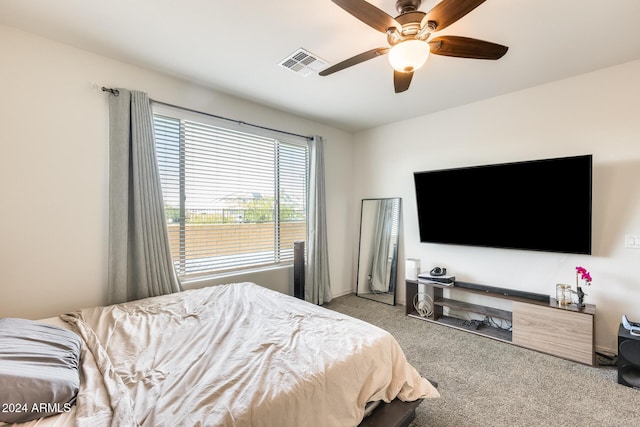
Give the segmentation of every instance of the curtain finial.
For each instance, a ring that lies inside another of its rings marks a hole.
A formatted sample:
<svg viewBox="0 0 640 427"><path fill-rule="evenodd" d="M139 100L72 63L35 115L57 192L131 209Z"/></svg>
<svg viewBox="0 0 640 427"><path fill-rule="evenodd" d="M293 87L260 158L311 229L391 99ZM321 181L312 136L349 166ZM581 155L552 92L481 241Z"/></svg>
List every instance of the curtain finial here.
<svg viewBox="0 0 640 427"><path fill-rule="evenodd" d="M117 89L103 87L101 88L103 92L109 92L115 96L118 96L119 94L119 90Z"/></svg>

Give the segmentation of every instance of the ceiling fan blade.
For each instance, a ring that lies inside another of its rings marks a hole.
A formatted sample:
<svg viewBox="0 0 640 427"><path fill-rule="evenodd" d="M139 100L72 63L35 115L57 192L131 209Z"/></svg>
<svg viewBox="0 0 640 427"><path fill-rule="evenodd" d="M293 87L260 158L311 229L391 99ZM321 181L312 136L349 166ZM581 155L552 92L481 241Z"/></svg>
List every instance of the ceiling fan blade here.
<svg viewBox="0 0 640 427"><path fill-rule="evenodd" d="M395 93L400 93L406 91L409 87L413 76L413 72L401 72L394 69L394 83Z"/></svg>
<svg viewBox="0 0 640 427"><path fill-rule="evenodd" d="M402 27L394 18L383 11L364 0L331 0L336 4L366 24L379 31L385 33L388 28L395 27L399 31L401 31Z"/></svg>
<svg viewBox="0 0 640 427"><path fill-rule="evenodd" d="M345 60L339 63L325 69L319 72L319 76L326 76L349 67L356 65L360 63L377 57L386 54L389 50L389 48L375 48Z"/></svg>
<svg viewBox="0 0 640 427"><path fill-rule="evenodd" d="M421 24L422 29L430 20L436 23L436 30L442 30L455 22L470 12L481 4L487 0L443 0L431 9L423 18Z"/></svg>
<svg viewBox="0 0 640 427"><path fill-rule="evenodd" d="M481 40L466 37L454 36L441 36L433 39L428 42L430 47L430 52L434 54L447 56L477 59L486 59L495 60L499 59L506 54L508 47L498 44Z"/></svg>

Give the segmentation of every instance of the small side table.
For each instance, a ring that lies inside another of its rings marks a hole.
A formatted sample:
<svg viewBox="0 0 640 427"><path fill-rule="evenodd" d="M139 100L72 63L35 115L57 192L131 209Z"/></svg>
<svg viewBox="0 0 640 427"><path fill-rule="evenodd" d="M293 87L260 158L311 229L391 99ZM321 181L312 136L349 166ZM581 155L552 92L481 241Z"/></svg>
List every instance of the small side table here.
<svg viewBox="0 0 640 427"><path fill-rule="evenodd" d="M627 386L640 389L640 336L633 335L620 323L618 335L618 383Z"/></svg>

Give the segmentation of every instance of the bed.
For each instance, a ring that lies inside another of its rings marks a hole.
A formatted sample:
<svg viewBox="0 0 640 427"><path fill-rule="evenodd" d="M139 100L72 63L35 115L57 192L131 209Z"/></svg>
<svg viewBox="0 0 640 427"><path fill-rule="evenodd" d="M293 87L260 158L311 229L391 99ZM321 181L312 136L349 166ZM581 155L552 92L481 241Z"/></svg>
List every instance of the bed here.
<svg viewBox="0 0 640 427"><path fill-rule="evenodd" d="M437 389L410 365L396 340L386 331L362 321L265 288L253 283L237 283L188 291L110 306L85 309L46 321L74 331L82 340L79 370L80 384L75 405L55 415L14 425L34 427L83 426L318 426L356 426L362 422L368 402L414 402L413 408L421 399L438 397Z"/></svg>

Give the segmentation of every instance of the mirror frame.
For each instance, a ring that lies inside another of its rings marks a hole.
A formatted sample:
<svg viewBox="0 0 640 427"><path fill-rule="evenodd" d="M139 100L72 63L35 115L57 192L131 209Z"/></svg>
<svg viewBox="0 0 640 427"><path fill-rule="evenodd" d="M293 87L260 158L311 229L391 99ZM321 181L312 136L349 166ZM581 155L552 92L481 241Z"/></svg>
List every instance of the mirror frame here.
<svg viewBox="0 0 640 427"><path fill-rule="evenodd" d="M363 298L390 305L396 305L398 268L398 263L400 240L400 231L402 215L402 198L398 197L390 197L388 198L368 198L362 199L361 204L360 227L358 249L358 261L356 275L356 295ZM361 292L360 287L362 281L360 276L363 263L362 257L363 231L363 225L365 202L372 201L381 201L384 200L392 200L397 201L398 214L396 240L395 242L396 246L395 256L391 263L390 270L389 287L393 286L393 290L386 293L390 296L390 301L386 301L380 297L374 297L371 295L377 295L369 292L365 293Z"/></svg>

